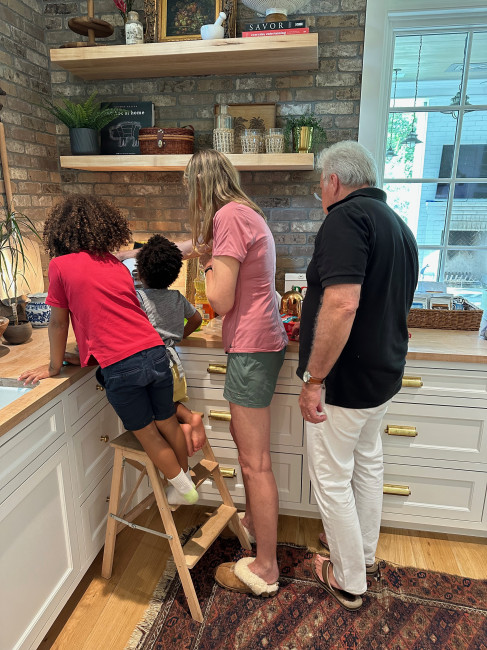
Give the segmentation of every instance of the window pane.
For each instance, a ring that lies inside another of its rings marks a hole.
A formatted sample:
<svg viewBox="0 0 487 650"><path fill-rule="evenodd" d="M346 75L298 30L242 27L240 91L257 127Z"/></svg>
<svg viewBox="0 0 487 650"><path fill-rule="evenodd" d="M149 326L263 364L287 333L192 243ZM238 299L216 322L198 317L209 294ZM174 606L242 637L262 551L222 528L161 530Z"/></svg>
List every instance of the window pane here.
<svg viewBox="0 0 487 650"><path fill-rule="evenodd" d="M457 176L461 178L487 178L487 111L467 111L464 113L459 155Z"/></svg>
<svg viewBox="0 0 487 650"><path fill-rule="evenodd" d="M419 252L419 281L435 282L438 281L438 271L440 260L440 250L420 249Z"/></svg>
<svg viewBox="0 0 487 650"><path fill-rule="evenodd" d="M447 252L444 275L444 280L447 284L448 292L453 294L462 296L477 306L487 310L487 250L465 251L450 250Z"/></svg>
<svg viewBox="0 0 487 650"><path fill-rule="evenodd" d="M396 106L413 105L404 101L415 97L416 78L418 71L418 57L421 48L416 105L448 106L460 88L462 79L467 32L457 33L430 34L407 36L396 36L391 91L391 99L394 95L395 70L398 70L397 79Z"/></svg>
<svg viewBox="0 0 487 650"><path fill-rule="evenodd" d="M487 246L487 183L460 183L455 185L455 189L450 222L450 231L448 241L448 245L459 246Z"/></svg>
<svg viewBox="0 0 487 650"><path fill-rule="evenodd" d="M389 115L389 130L387 147L393 149L396 156L386 162L385 171L386 178L450 178L452 170L451 159L443 155L444 146L449 144L452 151L458 122L449 114L433 112L435 113L397 113ZM421 142L416 144L403 144L404 139L411 133L411 129L416 132L417 136Z"/></svg>
<svg viewBox="0 0 487 650"><path fill-rule="evenodd" d="M473 104L487 104L487 32L479 32L473 34L472 46L469 70L469 77L467 87L467 94L469 97L469 102Z"/></svg>
<svg viewBox="0 0 487 650"><path fill-rule="evenodd" d="M443 242L448 193L448 185L446 185L446 196L442 199L436 199L437 183L411 183L405 184L396 183L383 185L387 195L387 202L404 220L415 234L418 245L440 246Z"/></svg>

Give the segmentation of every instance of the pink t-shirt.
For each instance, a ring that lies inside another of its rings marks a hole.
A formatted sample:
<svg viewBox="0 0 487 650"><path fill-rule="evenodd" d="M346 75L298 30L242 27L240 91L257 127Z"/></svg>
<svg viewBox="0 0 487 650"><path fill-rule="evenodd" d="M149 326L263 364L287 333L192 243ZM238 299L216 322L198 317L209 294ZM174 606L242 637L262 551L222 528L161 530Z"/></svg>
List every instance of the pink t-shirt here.
<svg viewBox="0 0 487 650"><path fill-rule="evenodd" d="M94 357L102 368L122 360L143 350L164 344L159 335L150 323L147 316L140 307L131 275L126 267L112 255L108 254L102 259L87 252L83 251L79 253L68 254L52 259L49 266L49 288L46 304L56 307L69 309L73 328L79 348L81 366L89 365L90 357Z"/></svg>
<svg viewBox="0 0 487 650"><path fill-rule="evenodd" d="M274 239L263 217L249 207L235 202L231 202L224 206L215 214L213 222L213 256L226 256L236 258L240 263L233 308L224 316L222 334L225 351L246 353L280 351L288 344L288 338L281 320L275 286L276 257Z"/></svg>

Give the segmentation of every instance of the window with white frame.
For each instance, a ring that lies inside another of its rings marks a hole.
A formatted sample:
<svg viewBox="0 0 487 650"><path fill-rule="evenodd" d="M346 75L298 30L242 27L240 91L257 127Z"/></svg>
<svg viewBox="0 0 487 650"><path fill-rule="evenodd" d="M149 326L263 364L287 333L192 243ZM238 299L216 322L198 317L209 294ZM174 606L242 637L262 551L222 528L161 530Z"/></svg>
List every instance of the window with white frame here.
<svg viewBox="0 0 487 650"><path fill-rule="evenodd" d="M382 124L377 126L376 150L362 138L358 139L376 155L389 203L408 224L416 236L420 260L420 280L445 282L449 293L463 296L479 307L487 308L487 25L457 25L425 26L419 18L415 27L413 15L405 22L391 21L390 37L383 42L382 61L387 61L387 70L383 74L381 94L382 110L377 110L377 115ZM364 56L364 84L367 83L366 60ZM361 129L368 118L361 115ZM383 56L388 48L390 57Z"/></svg>

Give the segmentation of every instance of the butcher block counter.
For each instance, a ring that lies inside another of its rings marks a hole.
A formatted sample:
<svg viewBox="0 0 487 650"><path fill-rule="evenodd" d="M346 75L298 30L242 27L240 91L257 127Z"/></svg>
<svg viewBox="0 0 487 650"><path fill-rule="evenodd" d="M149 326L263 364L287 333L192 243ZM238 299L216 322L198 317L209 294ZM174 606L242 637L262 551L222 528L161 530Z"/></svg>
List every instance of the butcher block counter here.
<svg viewBox="0 0 487 650"><path fill-rule="evenodd" d="M487 363L487 341L479 337L477 332L418 329L412 329L408 357L408 361L418 360L456 362L483 364ZM63 368L59 376L43 380L35 388L0 410L0 435L4 434L49 401L88 373L92 369L68 366ZM47 328L34 329L31 340L25 344L17 346L0 345L0 377L9 378L17 378L22 371L47 363L49 356L49 345ZM210 349L222 349L222 341L219 335L205 333L201 331L195 333L180 343L180 347L194 347ZM299 343L291 341L288 346L288 352L297 353L299 349ZM68 349L74 347L74 336L71 331L68 341Z"/></svg>

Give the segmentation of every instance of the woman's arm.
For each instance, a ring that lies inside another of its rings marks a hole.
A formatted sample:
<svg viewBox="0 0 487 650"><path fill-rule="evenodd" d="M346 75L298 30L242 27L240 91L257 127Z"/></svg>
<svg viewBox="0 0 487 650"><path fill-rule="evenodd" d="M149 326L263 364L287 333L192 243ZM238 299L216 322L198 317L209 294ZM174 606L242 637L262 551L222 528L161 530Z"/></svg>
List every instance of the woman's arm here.
<svg viewBox="0 0 487 650"><path fill-rule="evenodd" d="M240 262L235 258L228 256L216 256L211 259L205 270L211 268L206 273L206 295L212 307L219 315L223 316L231 310L234 304L236 287L240 266Z"/></svg>

